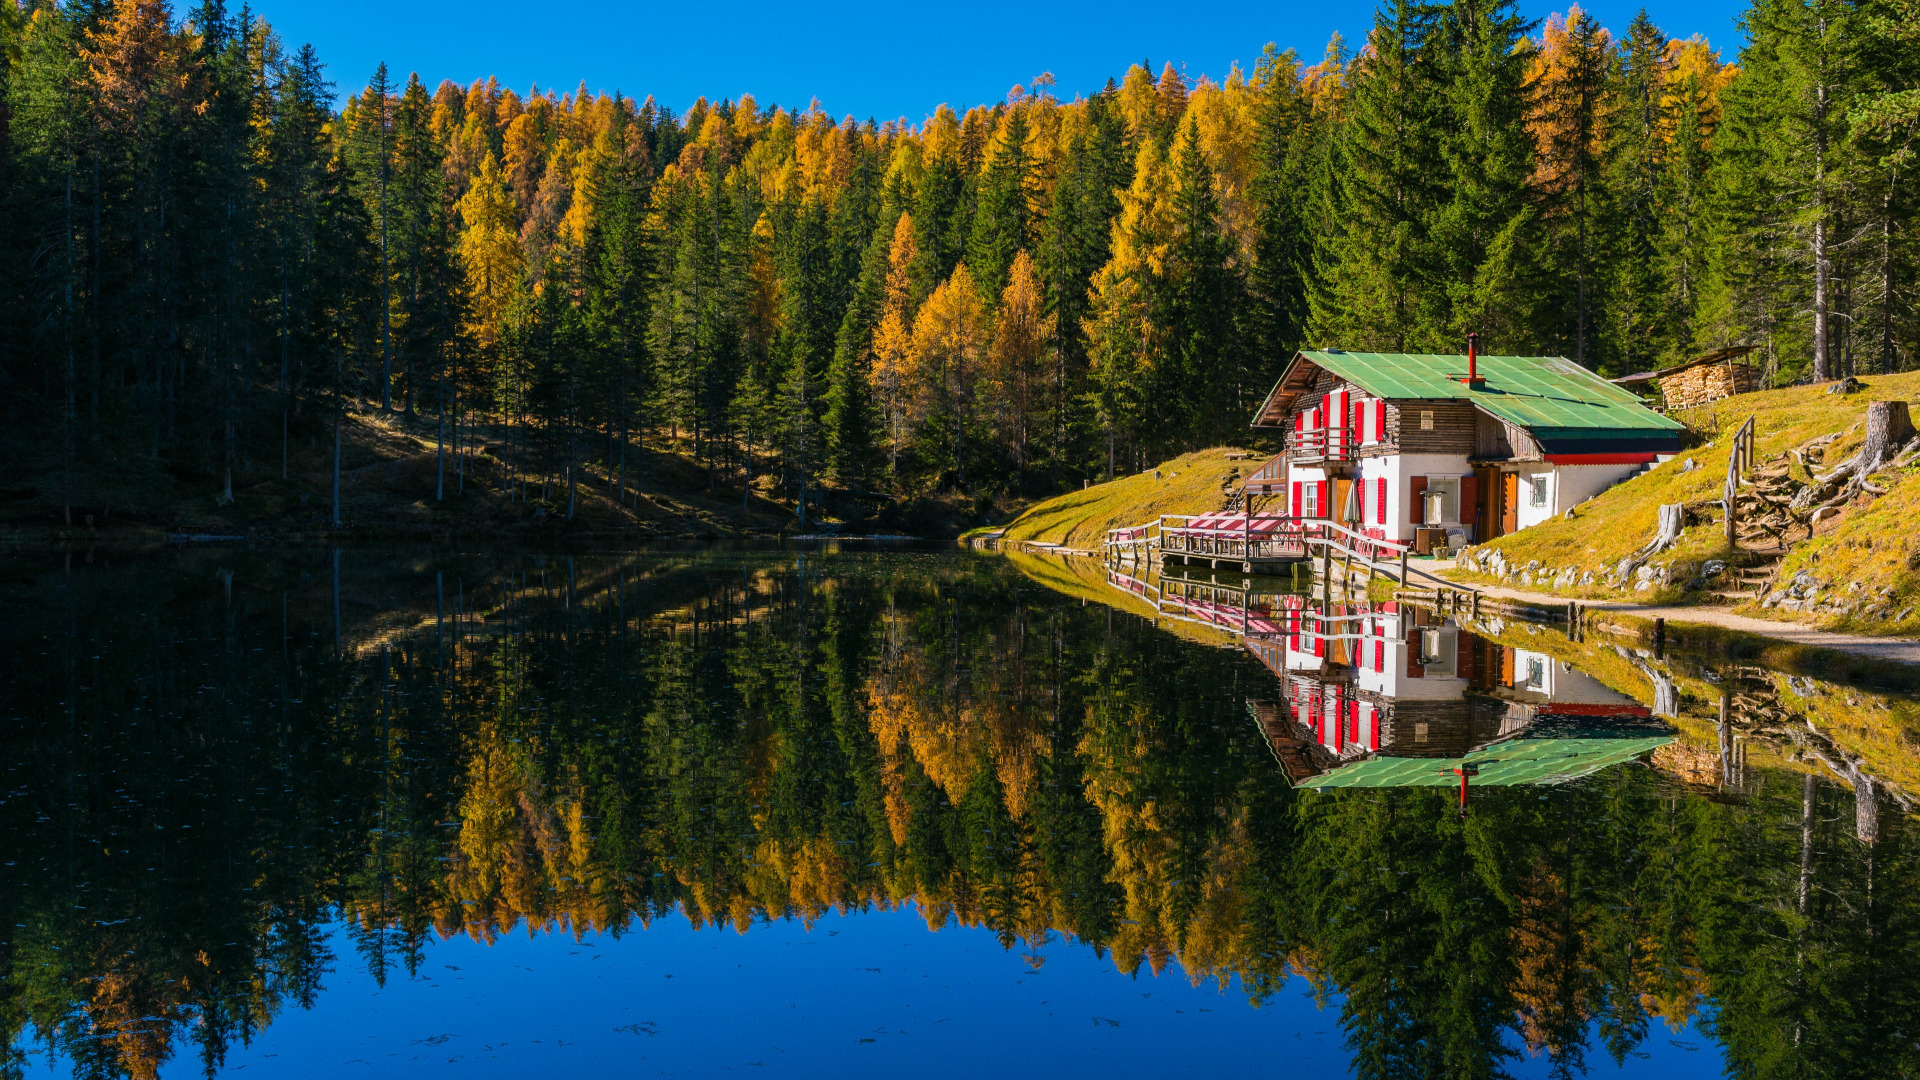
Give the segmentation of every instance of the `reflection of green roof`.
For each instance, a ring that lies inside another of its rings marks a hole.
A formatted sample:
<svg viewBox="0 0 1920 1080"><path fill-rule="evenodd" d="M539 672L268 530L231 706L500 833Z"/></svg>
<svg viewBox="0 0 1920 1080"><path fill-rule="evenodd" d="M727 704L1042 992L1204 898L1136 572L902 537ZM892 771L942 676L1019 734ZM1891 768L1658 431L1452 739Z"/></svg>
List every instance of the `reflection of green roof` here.
<svg viewBox="0 0 1920 1080"><path fill-rule="evenodd" d="M1650 439L1672 438L1684 425L1647 408L1637 395L1564 358L1545 356L1478 356L1476 369L1483 382L1474 387L1459 381L1468 368L1465 355L1427 354L1389 354L1321 350L1301 352L1299 356L1383 399L1467 399L1489 414L1524 429L1545 442L1590 440L1596 437L1638 436Z"/></svg>
<svg viewBox="0 0 1920 1080"><path fill-rule="evenodd" d="M1300 785L1317 790L1333 788L1456 787L1460 778L1452 771L1464 763L1477 766L1479 771L1470 778L1470 786L1505 786L1564 782L1634 759L1672 741L1671 735L1633 738L1549 738L1517 739L1470 752L1463 758L1373 757L1306 780Z"/></svg>

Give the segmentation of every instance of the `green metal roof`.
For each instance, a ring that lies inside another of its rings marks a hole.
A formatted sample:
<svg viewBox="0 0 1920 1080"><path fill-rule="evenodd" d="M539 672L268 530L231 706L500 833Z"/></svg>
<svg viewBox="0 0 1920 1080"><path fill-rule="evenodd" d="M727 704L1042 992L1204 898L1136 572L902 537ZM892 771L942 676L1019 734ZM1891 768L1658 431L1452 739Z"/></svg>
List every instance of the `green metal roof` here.
<svg viewBox="0 0 1920 1080"><path fill-rule="evenodd" d="M1546 443L1622 435L1669 436L1682 430L1684 425L1649 409L1637 395L1564 358L1549 356L1478 356L1476 369L1483 381L1476 386L1459 381L1467 369L1467 356L1440 354L1394 354L1317 350L1297 355L1363 388L1371 395L1388 399L1468 399L1491 415L1525 429Z"/></svg>
<svg viewBox="0 0 1920 1080"><path fill-rule="evenodd" d="M1463 758L1374 757L1337 768L1302 782L1301 786L1318 791L1337 788L1458 787L1459 777L1452 771L1466 764L1477 766L1479 771L1470 778L1470 786L1506 786L1556 783L1575 779L1636 758L1674 740L1669 736L1645 736L1634 738L1547 738L1517 739L1470 752Z"/></svg>

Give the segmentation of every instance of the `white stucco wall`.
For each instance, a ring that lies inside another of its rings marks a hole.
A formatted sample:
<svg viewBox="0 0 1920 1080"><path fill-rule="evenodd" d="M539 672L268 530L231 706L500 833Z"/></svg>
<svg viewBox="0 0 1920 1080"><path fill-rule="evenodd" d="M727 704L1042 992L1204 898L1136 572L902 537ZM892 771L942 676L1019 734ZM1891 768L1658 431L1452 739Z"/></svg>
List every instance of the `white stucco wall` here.
<svg viewBox="0 0 1920 1080"><path fill-rule="evenodd" d="M1609 688L1591 676L1546 654L1515 648L1514 676L1516 689L1543 692L1552 702L1569 704L1636 705L1635 700ZM1540 663L1542 667L1542 685L1536 686L1527 683L1530 662Z"/></svg>
<svg viewBox="0 0 1920 1080"><path fill-rule="evenodd" d="M1458 631L1453 627L1440 628L1443 640L1441 655L1451 657L1453 661L1444 672L1436 668L1428 668L1422 677L1410 677L1407 673L1409 649L1414 647L1404 639L1399 616L1379 616L1378 630L1386 635L1383 671L1374 672L1373 656L1377 637L1365 642L1364 662L1356 664L1355 685L1361 689L1371 691L1392 699L1434 701L1454 700L1462 697L1467 681L1458 677Z"/></svg>
<svg viewBox="0 0 1920 1080"><path fill-rule="evenodd" d="M1389 528L1399 530L1389 532L1389 539L1411 540L1414 526L1411 522L1411 479L1418 475L1430 479L1463 479L1473 474L1465 454L1407 454L1391 459L1398 474L1389 476ZM1471 520L1460 522L1461 500L1456 500L1453 519L1442 524L1451 529L1471 526Z"/></svg>

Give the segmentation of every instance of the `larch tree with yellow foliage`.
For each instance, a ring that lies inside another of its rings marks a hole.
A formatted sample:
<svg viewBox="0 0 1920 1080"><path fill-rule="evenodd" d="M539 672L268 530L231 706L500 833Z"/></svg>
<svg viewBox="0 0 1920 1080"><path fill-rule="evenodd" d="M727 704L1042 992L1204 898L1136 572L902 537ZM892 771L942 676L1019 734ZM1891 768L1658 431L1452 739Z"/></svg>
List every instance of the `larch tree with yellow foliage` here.
<svg viewBox="0 0 1920 1080"><path fill-rule="evenodd" d="M915 391L914 420L947 442L945 459L952 471L954 487L964 491L968 431L976 422L977 397L990 339L987 311L970 272L963 262L927 299L915 317L910 352L910 379Z"/></svg>

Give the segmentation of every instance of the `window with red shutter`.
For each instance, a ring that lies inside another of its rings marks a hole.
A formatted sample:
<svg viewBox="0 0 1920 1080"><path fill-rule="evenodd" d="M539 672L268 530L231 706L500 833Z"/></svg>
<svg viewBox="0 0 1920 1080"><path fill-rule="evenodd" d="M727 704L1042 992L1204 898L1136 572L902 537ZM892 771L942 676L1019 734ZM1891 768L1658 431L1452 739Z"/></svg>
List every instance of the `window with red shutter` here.
<svg viewBox="0 0 1920 1080"><path fill-rule="evenodd" d="M1424 476L1415 476L1410 478L1410 493L1408 513L1408 521L1413 524L1422 524L1422 497L1428 485L1428 478Z"/></svg>
<svg viewBox="0 0 1920 1080"><path fill-rule="evenodd" d="M1379 477L1376 484L1376 520L1378 524L1385 526L1388 522L1388 480L1384 477Z"/></svg>
<svg viewBox="0 0 1920 1080"><path fill-rule="evenodd" d="M1303 486L1302 482L1294 481L1291 486L1291 495L1292 517L1297 519L1302 516Z"/></svg>
<svg viewBox="0 0 1920 1080"><path fill-rule="evenodd" d="M1330 518L1334 517L1330 502L1330 483L1324 480L1317 482L1317 512L1315 516L1321 518Z"/></svg>
<svg viewBox="0 0 1920 1080"><path fill-rule="evenodd" d="M1378 708L1371 708L1370 713L1368 748L1376 752L1380 745L1380 714Z"/></svg>
<svg viewBox="0 0 1920 1080"><path fill-rule="evenodd" d="M1383 399L1373 402L1374 430L1374 439L1377 443L1386 441L1386 403Z"/></svg>

